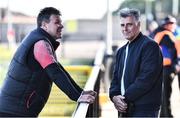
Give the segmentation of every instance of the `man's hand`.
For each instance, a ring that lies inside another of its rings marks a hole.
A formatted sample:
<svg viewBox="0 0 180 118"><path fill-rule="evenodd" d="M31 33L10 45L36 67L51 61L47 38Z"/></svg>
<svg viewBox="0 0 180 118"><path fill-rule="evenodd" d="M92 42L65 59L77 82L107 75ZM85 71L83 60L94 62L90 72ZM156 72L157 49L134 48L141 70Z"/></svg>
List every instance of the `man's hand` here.
<svg viewBox="0 0 180 118"><path fill-rule="evenodd" d="M84 91L82 92L80 98L79 96L78 102L83 103L91 103L89 104L93 103L96 97L97 93L94 91L90 90L88 91Z"/></svg>
<svg viewBox="0 0 180 118"><path fill-rule="evenodd" d="M116 109L120 112L126 112L127 106L127 102L126 104L124 100L125 98L126 97L119 95L113 97L113 102Z"/></svg>

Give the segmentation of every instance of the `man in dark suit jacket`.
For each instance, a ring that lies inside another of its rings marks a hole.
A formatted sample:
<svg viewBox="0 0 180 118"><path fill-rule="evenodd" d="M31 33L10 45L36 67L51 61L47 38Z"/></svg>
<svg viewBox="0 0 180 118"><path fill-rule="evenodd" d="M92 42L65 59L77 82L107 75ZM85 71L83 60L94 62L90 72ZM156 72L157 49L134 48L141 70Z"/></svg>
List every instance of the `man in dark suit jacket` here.
<svg viewBox="0 0 180 118"><path fill-rule="evenodd" d="M123 36L129 41L117 51L116 59L114 67L113 79L111 84L110 91L110 98L114 104L115 108L119 111L119 115L123 116L142 117L140 116L147 117L158 117L158 115L161 103L162 83L163 60L161 52L158 44L148 37L142 34L140 30L140 14L139 10L126 8L120 10L120 23Z"/></svg>

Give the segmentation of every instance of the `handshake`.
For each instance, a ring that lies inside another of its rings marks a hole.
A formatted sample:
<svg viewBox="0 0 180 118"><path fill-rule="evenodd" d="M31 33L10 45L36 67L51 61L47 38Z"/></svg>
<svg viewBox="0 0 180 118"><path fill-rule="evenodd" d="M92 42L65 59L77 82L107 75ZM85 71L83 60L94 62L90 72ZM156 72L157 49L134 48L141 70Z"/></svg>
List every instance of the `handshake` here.
<svg viewBox="0 0 180 118"><path fill-rule="evenodd" d="M76 102L83 103L87 103L92 104L94 102L97 95L98 94L94 91L90 90L86 91L83 91L78 99L78 101Z"/></svg>

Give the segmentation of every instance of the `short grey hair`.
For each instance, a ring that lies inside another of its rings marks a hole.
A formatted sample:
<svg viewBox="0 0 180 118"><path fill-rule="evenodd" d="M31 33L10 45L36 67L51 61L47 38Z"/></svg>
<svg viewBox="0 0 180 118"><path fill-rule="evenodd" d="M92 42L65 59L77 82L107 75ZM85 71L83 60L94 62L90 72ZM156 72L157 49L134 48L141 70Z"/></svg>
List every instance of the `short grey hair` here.
<svg viewBox="0 0 180 118"><path fill-rule="evenodd" d="M124 8L120 10L119 13L120 17L121 17L125 18L131 16L135 17L135 18L138 22L140 19L140 11L137 9L128 8Z"/></svg>

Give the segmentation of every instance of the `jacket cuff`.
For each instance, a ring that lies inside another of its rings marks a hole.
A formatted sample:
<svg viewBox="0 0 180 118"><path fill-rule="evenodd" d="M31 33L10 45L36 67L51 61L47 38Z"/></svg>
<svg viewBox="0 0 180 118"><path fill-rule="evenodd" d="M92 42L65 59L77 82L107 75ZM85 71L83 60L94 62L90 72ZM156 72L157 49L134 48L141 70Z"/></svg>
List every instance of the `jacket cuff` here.
<svg viewBox="0 0 180 118"><path fill-rule="evenodd" d="M113 103L113 97L121 94L117 93L112 93L108 96L110 96L110 99Z"/></svg>

